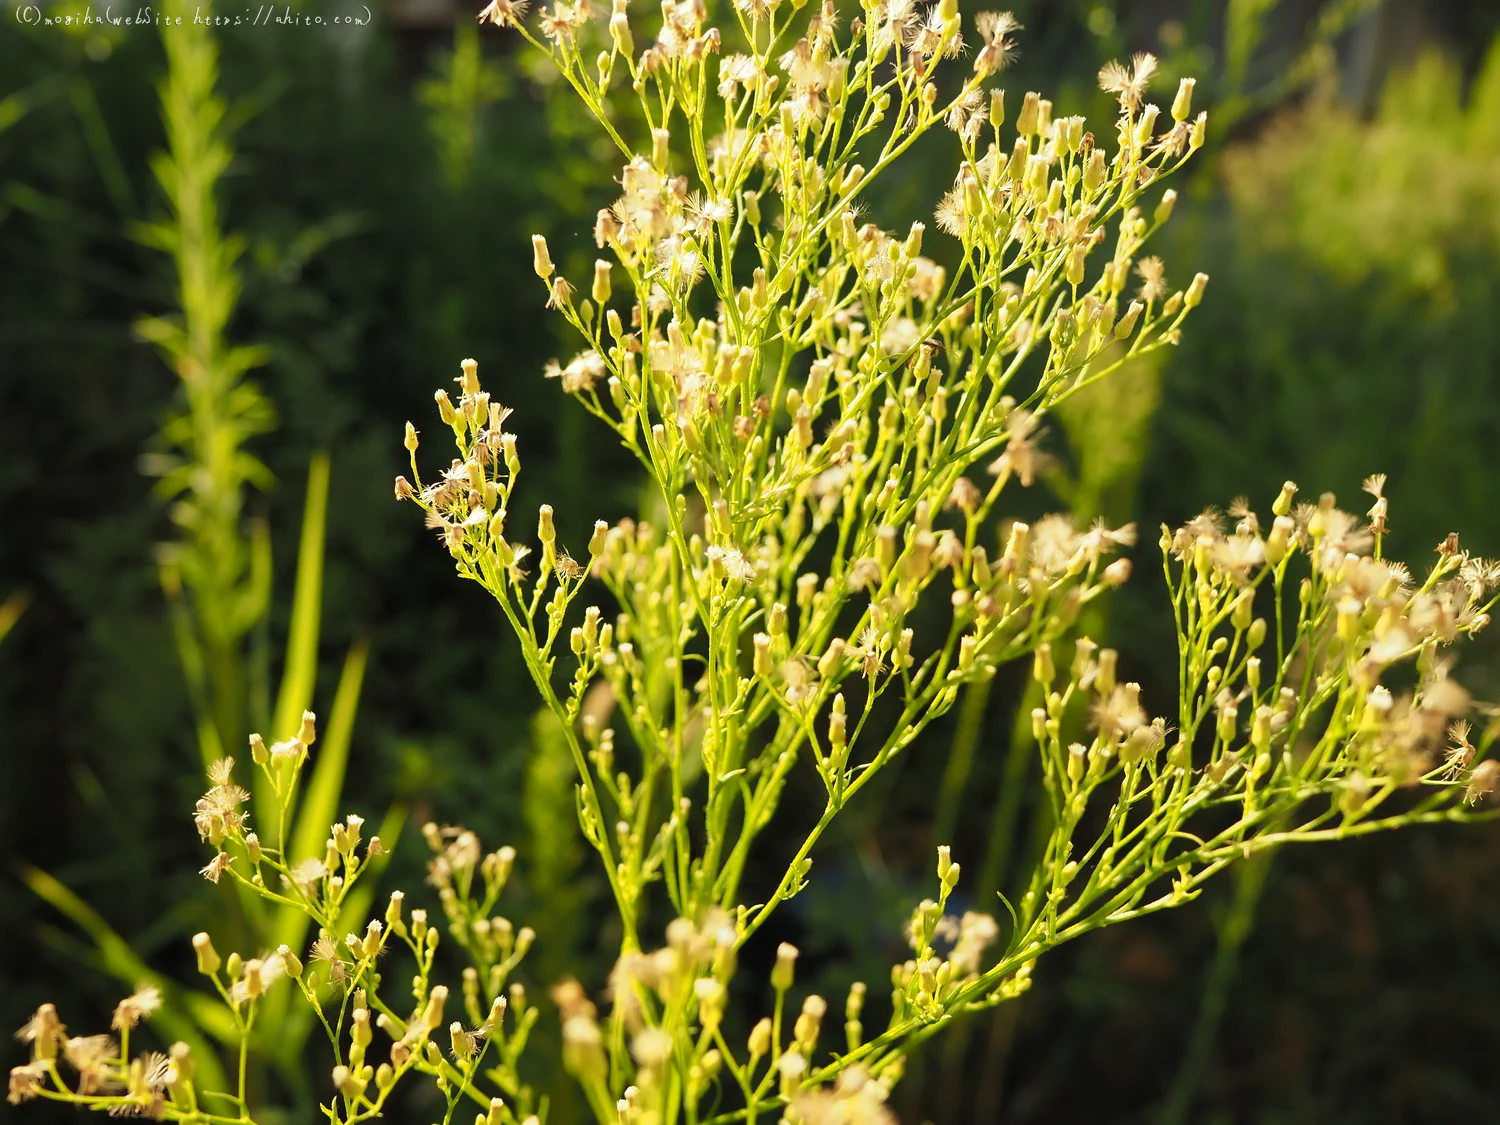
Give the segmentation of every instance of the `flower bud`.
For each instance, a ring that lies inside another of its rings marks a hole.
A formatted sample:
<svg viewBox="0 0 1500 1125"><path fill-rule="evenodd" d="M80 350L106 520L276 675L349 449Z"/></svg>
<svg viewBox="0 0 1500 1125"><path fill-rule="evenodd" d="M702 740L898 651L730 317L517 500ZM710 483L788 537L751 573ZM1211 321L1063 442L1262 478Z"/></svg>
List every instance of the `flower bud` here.
<svg viewBox="0 0 1500 1125"><path fill-rule="evenodd" d="M940 862L940 881L945 891L951 892L958 883L961 873L961 865L950 861L945 867Z"/></svg>
<svg viewBox="0 0 1500 1125"><path fill-rule="evenodd" d="M1094 683L1095 688L1101 696L1110 694L1114 689L1116 683L1118 652L1110 647L1099 651Z"/></svg>
<svg viewBox="0 0 1500 1125"><path fill-rule="evenodd" d="M1266 705L1256 708L1252 722L1250 738L1252 746L1263 753L1270 744L1271 734L1271 722L1273 715L1272 709Z"/></svg>
<svg viewBox="0 0 1500 1125"><path fill-rule="evenodd" d="M1209 278L1206 273L1198 272L1184 294L1184 306L1188 309L1193 309L1201 303Z"/></svg>
<svg viewBox="0 0 1500 1125"><path fill-rule="evenodd" d="M778 946L776 961L771 974L771 985L776 992L785 992L793 985L795 964L799 954L797 948L789 943L783 942Z"/></svg>
<svg viewBox="0 0 1500 1125"><path fill-rule="evenodd" d="M265 993L267 984L264 973L265 963L257 957L244 962L242 983L245 995L252 1000L257 999Z"/></svg>
<svg viewBox="0 0 1500 1125"><path fill-rule="evenodd" d="M771 656L771 637L764 633L756 633L753 638L754 655L753 660L753 671L757 676L769 677L773 670L773 662Z"/></svg>
<svg viewBox="0 0 1500 1125"><path fill-rule="evenodd" d="M1069 284L1076 287L1083 282L1085 275L1085 267L1088 248L1087 243L1079 243L1070 250L1066 262L1065 276Z"/></svg>
<svg viewBox="0 0 1500 1125"><path fill-rule="evenodd" d="M1281 562L1290 549L1290 538L1295 528L1295 522L1287 515L1277 515L1267 538L1264 549L1267 562L1273 566Z"/></svg>
<svg viewBox="0 0 1500 1125"><path fill-rule="evenodd" d="M192 1081L195 1075L196 1068L191 1052L191 1048L187 1043L179 1041L172 1044L169 1050L169 1056L172 1062L179 1083L188 1083Z"/></svg>
<svg viewBox="0 0 1500 1125"><path fill-rule="evenodd" d="M1020 137L1025 138L1033 136L1037 133L1040 110L1040 95L1034 92L1025 93L1016 121L1016 130Z"/></svg>
<svg viewBox="0 0 1500 1125"><path fill-rule="evenodd" d="M1106 161L1103 152L1096 148L1090 154L1084 166L1082 177L1082 184L1086 194L1091 194L1098 190L1105 180L1107 173Z"/></svg>
<svg viewBox="0 0 1500 1125"><path fill-rule="evenodd" d="M908 259L914 259L920 255L925 227L922 222L913 222L903 248Z"/></svg>
<svg viewBox="0 0 1500 1125"><path fill-rule="evenodd" d="M199 932L193 937L192 942L197 958L197 968L200 973L211 976L217 972L222 963L220 958L213 946L209 935L205 932Z"/></svg>
<svg viewBox="0 0 1500 1125"><path fill-rule="evenodd" d="M633 41L628 18L624 12L617 10L612 15L609 21L609 31L616 50L622 55L628 57L633 55Z"/></svg>
<svg viewBox="0 0 1500 1125"><path fill-rule="evenodd" d="M1247 588L1238 595L1231 611L1231 624L1237 630L1247 630L1252 622L1254 591Z"/></svg>
<svg viewBox="0 0 1500 1125"><path fill-rule="evenodd" d="M801 1011L794 1025L793 1034L798 1044L806 1049L814 1047L820 1034L822 1017L826 1014L827 1005L824 999L816 995L810 995L804 999Z"/></svg>
<svg viewBox="0 0 1500 1125"><path fill-rule="evenodd" d="M1191 114L1192 100L1196 79L1191 77L1185 77L1180 80L1178 89L1171 108L1171 113L1175 122L1185 122Z"/></svg>
<svg viewBox="0 0 1500 1125"><path fill-rule="evenodd" d="M609 301L612 294L611 275L611 264L607 261L600 259L594 263L594 272L591 290L591 298L601 307Z"/></svg>
<svg viewBox="0 0 1500 1125"><path fill-rule="evenodd" d="M1177 198L1177 192L1173 189L1168 189L1163 195L1154 213L1154 222L1159 225L1168 221L1174 209Z"/></svg>
<svg viewBox="0 0 1500 1125"><path fill-rule="evenodd" d="M846 734L847 715L842 692L835 695L834 707L829 718L829 743L833 753L841 755L847 745Z"/></svg>
<svg viewBox="0 0 1500 1125"><path fill-rule="evenodd" d="M66 1031L53 1004L47 1003L41 1005L17 1036L30 1041L32 1048L32 1062L38 1062L56 1059L58 1044L67 1042Z"/></svg>
<svg viewBox="0 0 1500 1125"><path fill-rule="evenodd" d="M753 1028L748 1039L748 1054L753 1059L757 1059L766 1055L770 1051L773 1027L770 1018L761 1018Z"/></svg>
<svg viewBox="0 0 1500 1125"><path fill-rule="evenodd" d="M483 1031L488 1035L494 1035L500 1030L508 1004L507 998L503 995L498 995L493 1002L489 1013L483 1025Z"/></svg>
<svg viewBox="0 0 1500 1125"><path fill-rule="evenodd" d="M443 1011L448 995L448 990L446 986L438 985L432 988L420 1021L430 1033L437 1030L443 1023Z"/></svg>
<svg viewBox="0 0 1500 1125"><path fill-rule="evenodd" d="M1008 571L1013 571L1019 568L1026 545L1030 530L1029 524L1020 521L1016 521L1011 524L1003 557L1003 564Z"/></svg>
<svg viewBox="0 0 1500 1125"><path fill-rule="evenodd" d="M832 680L841 667L846 645L844 638L836 637L830 640L828 647L818 662L817 668L820 676L826 680Z"/></svg>
<svg viewBox="0 0 1500 1125"><path fill-rule="evenodd" d="M1120 558L1111 562L1103 571L1101 577L1106 584L1114 588L1122 587L1129 579L1134 565L1129 558Z"/></svg>
<svg viewBox="0 0 1500 1125"><path fill-rule="evenodd" d="M1035 680L1045 687L1050 687L1056 675L1056 671L1050 643L1043 642L1035 649L1033 675Z"/></svg>
<svg viewBox="0 0 1500 1125"><path fill-rule="evenodd" d="M534 270L539 278L545 281L554 273L554 266L550 257L546 240L541 234L532 235L532 240L534 256Z"/></svg>
<svg viewBox="0 0 1500 1125"><path fill-rule="evenodd" d="M778 602L773 604L768 620L767 627L771 636L779 636L785 634L787 630L787 607L783 604Z"/></svg>
<svg viewBox="0 0 1500 1125"><path fill-rule="evenodd" d="M1234 738L1237 726L1237 708L1233 706L1227 706L1220 709L1218 715L1216 731L1218 738L1227 745Z"/></svg>
<svg viewBox="0 0 1500 1125"><path fill-rule="evenodd" d="M366 1081L358 1074L351 1070L348 1066L341 1065L335 1067L332 1073L333 1084L340 1094L349 1099L357 1099L362 1095L367 1085Z"/></svg>
<svg viewBox="0 0 1500 1125"><path fill-rule="evenodd" d="M304 970L303 964L287 945L283 944L278 947L276 952L287 975L294 978L300 978Z"/></svg>
<svg viewBox="0 0 1500 1125"><path fill-rule="evenodd" d="M1070 779L1076 783L1085 776L1087 765L1088 748L1080 743L1074 743L1070 745L1067 766L1067 772Z"/></svg>
<svg viewBox="0 0 1500 1125"><path fill-rule="evenodd" d="M1189 138L1189 145L1190 151L1195 151L1204 145L1206 138L1206 131L1207 115L1206 111L1198 114L1190 131Z"/></svg>

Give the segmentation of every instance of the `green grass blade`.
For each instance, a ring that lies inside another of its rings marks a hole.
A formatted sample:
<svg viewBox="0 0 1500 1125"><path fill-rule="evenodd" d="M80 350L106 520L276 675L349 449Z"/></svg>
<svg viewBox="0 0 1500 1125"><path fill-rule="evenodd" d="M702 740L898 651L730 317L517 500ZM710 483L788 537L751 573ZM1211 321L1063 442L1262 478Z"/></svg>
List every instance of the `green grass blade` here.
<svg viewBox="0 0 1500 1125"><path fill-rule="evenodd" d="M312 773L294 822L288 854L289 863L295 864L304 858L322 856L330 826L337 815L368 654L368 647L363 641L352 645L346 658L329 718L314 748ZM300 912L283 909L280 913L273 945L284 943L298 949L308 921Z"/></svg>
<svg viewBox="0 0 1500 1125"><path fill-rule="evenodd" d="M309 469L286 656L270 730L261 732L268 742L295 736L303 711L311 708L317 673L317 655L322 609L322 589L330 458L325 450L312 456ZM258 772L253 787L257 820L269 831L278 821L277 804L268 779ZM284 848L286 842L276 838L273 845Z"/></svg>
<svg viewBox="0 0 1500 1125"><path fill-rule="evenodd" d="M311 707L317 672L317 653L322 607L322 588L330 461L327 451L319 451L310 462L286 660L275 710L272 735L279 740L296 734L302 712Z"/></svg>
<svg viewBox="0 0 1500 1125"><path fill-rule="evenodd" d="M219 1000L194 990L183 988L149 968L123 937L83 900L49 873L33 867L22 869L23 882L37 895L77 925L94 942L102 968L130 989L147 982L161 989L164 1004L151 1021L166 1040L181 1040L190 1046L204 1088L226 1090L226 1079L217 1055L203 1035L203 1031L226 1043L235 1040L233 1021Z"/></svg>

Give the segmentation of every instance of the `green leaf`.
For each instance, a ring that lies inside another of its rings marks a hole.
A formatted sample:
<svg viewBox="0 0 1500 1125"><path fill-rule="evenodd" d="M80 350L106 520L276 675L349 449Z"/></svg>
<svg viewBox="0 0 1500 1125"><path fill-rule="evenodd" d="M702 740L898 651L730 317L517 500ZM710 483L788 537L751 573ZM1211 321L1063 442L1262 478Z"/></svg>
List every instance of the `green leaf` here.
<svg viewBox="0 0 1500 1125"><path fill-rule="evenodd" d="M314 455L310 463L290 630L287 646L285 667L274 715L273 735L277 738L290 737L298 728L302 713L310 708L317 674L317 651L321 615L323 570L330 461L326 450Z"/></svg>
<svg viewBox="0 0 1500 1125"><path fill-rule="evenodd" d="M264 732L270 741L294 736L299 728L301 714L310 708L317 676L317 651L321 621L322 587L330 456L321 450L310 461L286 658L270 731ZM277 823L277 800L264 773L257 773L254 785L254 805L258 821L268 827ZM285 841L277 839L274 845L284 848Z"/></svg>
<svg viewBox="0 0 1500 1125"><path fill-rule="evenodd" d="M316 745L312 775L296 817L287 854L288 863L293 866L303 858L321 856L330 826L337 815L368 652L367 644L360 642L350 647L343 669L329 720ZM284 943L299 948L307 923L306 917L300 912L285 910L278 922L275 944Z"/></svg>

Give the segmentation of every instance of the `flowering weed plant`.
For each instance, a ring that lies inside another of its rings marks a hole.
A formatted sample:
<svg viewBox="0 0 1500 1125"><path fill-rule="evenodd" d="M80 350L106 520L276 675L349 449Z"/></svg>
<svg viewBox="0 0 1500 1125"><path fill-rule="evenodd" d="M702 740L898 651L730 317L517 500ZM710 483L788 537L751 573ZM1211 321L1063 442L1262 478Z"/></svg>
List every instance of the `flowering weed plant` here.
<svg viewBox="0 0 1500 1125"><path fill-rule="evenodd" d="M1155 60L1106 67L1099 79L1120 105L1111 146L1031 92L1012 109L992 81L1014 53L1012 17L981 14L967 44L954 1L872 0L857 10L740 0L716 29L695 0L662 4L659 19L556 2L533 29L519 0L494 0L482 15L543 50L621 151L620 199L597 215L593 276L570 283L539 236L532 250L547 302L582 338L582 351L547 370L640 461L658 501L649 518L598 523L577 558L560 543L551 506L520 517L521 451L471 360L436 406L456 448L446 469L424 476L410 425L411 476L396 479L396 496L419 505L459 571L495 597L574 762L578 820L606 875L621 931L608 982L549 981L561 1021L563 1060L601 1124L891 1122L885 1099L913 1048L957 1018L1024 992L1040 956L1087 931L1189 901L1224 866L1274 846L1465 817L1500 778L1449 665L1450 645L1486 624L1500 567L1466 556L1453 536L1422 580L1381 556L1388 509L1377 477L1368 522L1285 487L1264 523L1244 502L1161 533L1163 568L1179 645L1179 699L1155 714L1112 652L1072 633L1084 606L1130 578L1134 527L1076 526L1068 516L1001 522L1002 493L1036 480L1047 412L1136 357L1174 343L1207 278L1175 290L1145 244L1173 210L1159 183L1203 144L1206 123L1183 80L1166 116L1146 98ZM354 1123L386 1112L397 1082L421 1074L436 1083L445 1122L545 1119L550 1103L525 1085L520 1055L539 1012L513 977L534 936L493 912L515 857L459 829L426 829L447 938L467 954L459 1021L434 973L440 927L394 894L383 919L346 918L341 906L378 848L354 816L333 827L323 857L294 863L251 832L229 762L216 764L197 822L216 854L204 872L307 915L321 933L312 949L220 958L206 933L195 939L200 962L241 1029L238 1088L200 1092L186 1051L130 1058L128 1031L150 997L126 1001L112 1037L70 1038L47 1006L25 1028L34 1059L11 1073L12 1100L39 1096L182 1121L251 1122L243 1047L267 991L289 989L315 1010L334 1052L327 1120ZM734 1030L738 956L778 910L815 880L813 854L835 819L974 683L1029 657L1042 702L1031 715L1050 828L1024 892L986 912L949 913L961 866L939 846L932 892L906 921L911 957L891 967L889 1001L867 1027L863 983L843 997L842 1029L826 1032L828 1000L796 990L796 948L777 949L770 1010ZM958 172L934 213L951 269L924 255L923 223L896 237L859 217L873 186L929 130L957 135ZM315 731L310 715L296 737L251 752L286 817ZM794 770L818 779L824 806L809 824L779 807ZM399 946L416 964L408 1006L392 998L381 959ZM749 860L779 853L791 838L785 870L758 887Z"/></svg>

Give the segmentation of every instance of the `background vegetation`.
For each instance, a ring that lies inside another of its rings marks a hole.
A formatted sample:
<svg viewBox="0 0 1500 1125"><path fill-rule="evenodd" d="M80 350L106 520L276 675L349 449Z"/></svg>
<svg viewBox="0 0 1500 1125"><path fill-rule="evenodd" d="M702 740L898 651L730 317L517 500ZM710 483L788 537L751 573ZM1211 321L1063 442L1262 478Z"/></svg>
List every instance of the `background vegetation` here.
<svg viewBox="0 0 1500 1125"><path fill-rule="evenodd" d="M341 811L461 821L522 851L523 919L539 931L534 987L576 964L601 979L590 906L601 889L576 846L567 768L481 592L464 587L389 493L402 426L463 355L478 357L528 449L528 471L561 511L615 519L638 508L624 460L539 372L560 348L531 300L529 234L544 231L570 274L584 273L592 211L611 195L600 141L499 33L478 33L465 11L405 3L360 29L229 28L215 35L228 161L215 187L224 237L244 239L227 342L264 348L264 362L248 375L275 411L274 429L246 441L269 475L246 483L234 534L270 545L271 591L245 642L248 708L275 694L293 618L309 465L325 449L331 460L315 709L328 714L350 645L369 643ZM1267 499L1285 477L1350 496L1368 472L1390 473L1394 555L1417 558L1460 523L1500 552L1500 477L1489 466L1500 433L1500 149L1500 13L1487 1L1036 0L1013 5L1027 30L1008 88L1059 90L1062 111L1107 116L1092 79L1102 60L1146 48L1163 56L1163 91L1191 71L1218 132L1183 200L1169 260L1214 276L1182 348L1048 436L1059 467L1030 502L1155 525L1242 492ZM159 105L167 58L150 28L25 28L6 5L0 51L0 602L21 593L25 612L0 611L0 1019L20 1020L44 996L68 1011L105 1011L123 992L86 928L35 893L39 868L85 899L154 971L188 976L185 938L217 911L186 814L199 791L200 730L159 568L159 545L183 539L150 474L183 391L140 321L184 309L177 268L146 227L173 216L152 158L170 144ZM1492 1052L1500 1037L1500 831L1415 832L1280 858L1216 890L1213 903L1107 931L1055 955L1032 993L923 1055L897 1102L904 1121L1453 1121L1484 1113L1500 1093ZM1028 845L1024 735L1012 736L1021 691L1003 678L968 702L819 865L820 878L780 924L812 972L878 981L937 841L984 858L982 884L1002 886ZM1105 632L1151 691L1173 668L1154 567L1144 566L1111 608ZM914 172L885 202L888 227L926 212L944 187ZM1470 659L1464 675L1479 696L1500 699L1500 663ZM392 881L420 882L421 846L407 838L392 857Z"/></svg>

